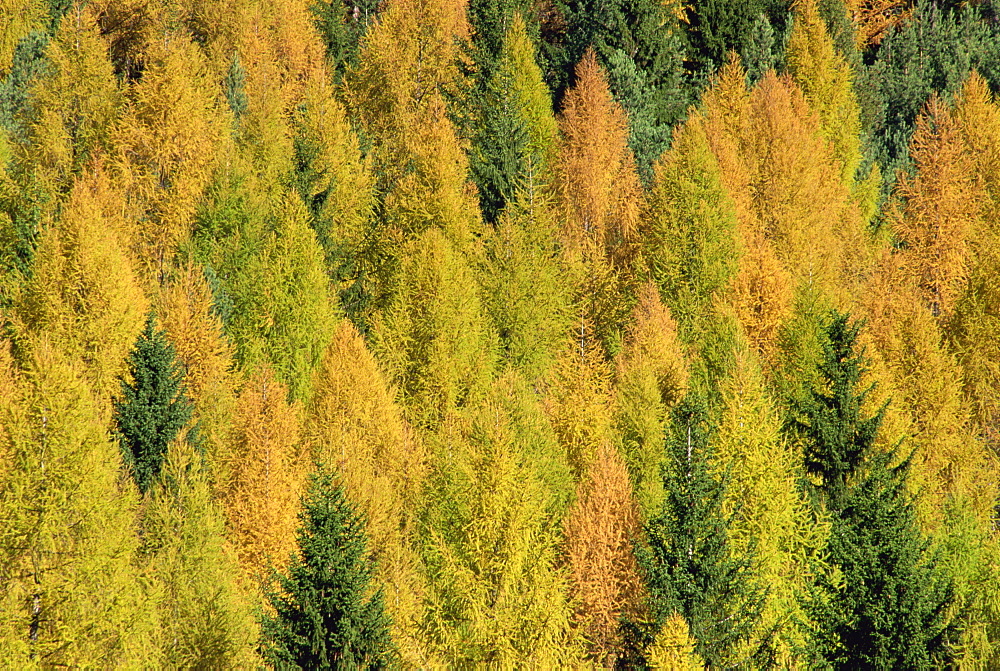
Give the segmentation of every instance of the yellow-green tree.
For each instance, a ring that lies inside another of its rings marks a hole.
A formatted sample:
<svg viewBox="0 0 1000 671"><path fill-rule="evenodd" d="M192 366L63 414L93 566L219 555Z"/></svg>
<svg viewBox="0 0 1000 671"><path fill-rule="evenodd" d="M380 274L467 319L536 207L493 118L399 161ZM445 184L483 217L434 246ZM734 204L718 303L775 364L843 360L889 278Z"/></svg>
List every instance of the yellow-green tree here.
<svg viewBox="0 0 1000 671"><path fill-rule="evenodd" d="M495 346L486 318L473 269L442 229L430 228L407 246L404 255L399 289L393 303L375 324L374 349L402 393L409 419L419 426L433 428L452 410L464 403L473 390L484 383L492 369Z"/></svg>
<svg viewBox="0 0 1000 671"><path fill-rule="evenodd" d="M40 0L13 0L5 3L0 12L0 72L6 73L10 66L18 42L30 32L44 27L46 16L46 4Z"/></svg>
<svg viewBox="0 0 1000 671"><path fill-rule="evenodd" d="M537 459L553 447L542 442L544 419L537 407L523 402L523 394L532 392L508 380L498 383L488 398L452 417L435 434L434 465L429 484L424 524L421 533L428 583L426 631L430 648L449 666L483 665L510 666L530 659L543 668L578 664L579 647L571 634L566 575L558 567L559 518L555 492L541 477L542 468L553 468L560 459L549 456L547 465Z"/></svg>
<svg viewBox="0 0 1000 671"><path fill-rule="evenodd" d="M213 500L202 458L188 440L177 440L170 444L158 482L148 494L143 506L141 559L148 599L156 608L158 619L156 642L159 653L154 665L175 668L228 668L256 666L260 663L256 650L260 631L251 611L252 604L237 582L239 565L226 546L224 518Z"/></svg>
<svg viewBox="0 0 1000 671"><path fill-rule="evenodd" d="M616 427L621 439L622 449L636 494L645 517L655 516L662 504L662 480L660 469L663 456L663 438L669 409L683 398L688 386L688 367L677 333L677 326L669 311L662 303L655 285L647 283L641 290L623 350L617 361L617 408Z"/></svg>
<svg viewBox="0 0 1000 671"><path fill-rule="evenodd" d="M84 368L42 336L36 337L22 372L14 367L7 342L0 343L0 392L5 400L0 406L0 457L0 557L2 561L0 636L6 664L17 667L145 665L153 631L149 607L134 565L138 539L136 532L136 491L123 476L119 451L106 432L107 411L102 411L84 376Z"/></svg>

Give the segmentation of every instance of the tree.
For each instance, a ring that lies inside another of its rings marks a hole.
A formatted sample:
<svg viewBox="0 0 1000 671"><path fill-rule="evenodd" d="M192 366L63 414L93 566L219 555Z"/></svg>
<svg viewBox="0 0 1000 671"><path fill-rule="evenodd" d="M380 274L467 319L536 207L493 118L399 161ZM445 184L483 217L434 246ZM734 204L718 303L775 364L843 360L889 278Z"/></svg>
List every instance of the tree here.
<svg viewBox="0 0 1000 671"><path fill-rule="evenodd" d="M820 581L811 609L816 625L813 642L821 658L836 668L920 668L947 661L945 614L951 600L951 586L941 580L919 530L913 506L905 486L911 458L897 459L896 450L876 451L875 442L885 414L885 405L870 415L865 401L872 387L861 388L866 362L864 351L856 348L860 324L850 322L848 315L833 312L824 334L820 382L797 409L801 417L794 423L804 442L805 465L832 520L828 559L843 572L843 586L829 578Z"/></svg>
<svg viewBox="0 0 1000 671"><path fill-rule="evenodd" d="M190 422L193 407L183 385L184 372L164 332L157 328L151 313L128 359L128 376L120 380L120 396L114 399L114 417L124 460L141 492L145 494L157 479L167 453L168 446Z"/></svg>
<svg viewBox="0 0 1000 671"><path fill-rule="evenodd" d="M316 374L314 395L306 411L303 423L303 441L315 462L336 465L340 484L366 522L366 530L375 564L372 578L385 595L385 608L391 619L393 641L403 663L417 666L430 664L427 645L420 628L424 617L425 581L421 573L418 525L429 465L426 443L404 418L403 408L397 403L395 390L354 326L345 320L339 325Z"/></svg>
<svg viewBox="0 0 1000 671"><path fill-rule="evenodd" d="M575 502L568 512L565 523L565 547L571 578L570 595L576 605L574 619L586 639L590 659L601 667L612 668L621 652L622 642L620 620L625 617L633 618L638 614L642 600L642 582L633 548L640 538L640 514L624 459L612 445L604 443L598 449L585 477L579 484Z"/></svg>
<svg viewBox="0 0 1000 671"><path fill-rule="evenodd" d="M918 118L909 155L918 171L914 176L901 175L896 191L904 200L901 216L892 217L893 229L904 248L902 258L915 278L924 299L935 316L945 320L953 313L956 300L964 291L969 269L968 242L980 225L978 220L987 197L980 182L973 177L971 158L967 152L958 124L943 101L933 95L925 113Z"/></svg>
<svg viewBox="0 0 1000 671"><path fill-rule="evenodd" d="M579 663L580 647L571 627L571 611L567 596L568 577L559 564L560 525L572 488L569 465L547 426L532 390L509 375L496 382L483 400L452 415L440 428L434 440L433 469L428 482L420 537L428 580L425 632L431 649L446 666L510 666L528 658L543 667L565 667Z"/></svg>
<svg viewBox="0 0 1000 671"><path fill-rule="evenodd" d="M320 467L311 477L299 517L300 527L297 533L299 556L292 555L287 575L280 578L281 591L268 595L274 614L263 616L263 653L268 663L280 667L328 669L343 667L377 669L388 665L393 655L389 632L390 623L384 611L382 592L370 589L372 569L369 563L364 521L355 512L334 476Z"/></svg>
<svg viewBox="0 0 1000 671"><path fill-rule="evenodd" d="M672 422L666 434L666 463L663 469L664 502L660 513L645 524L649 545L642 558L650 599L651 613L658 626L676 612L689 623L691 636L696 640L696 652L710 665L766 664L770 653L768 638L751 640L764 604L764 592L751 581L753 553L736 554L728 538L733 515L722 507L729 479L724 466L712 462L715 450L704 402L692 393L672 410Z"/></svg>
<svg viewBox="0 0 1000 671"><path fill-rule="evenodd" d="M138 541L136 525L137 504L135 489L121 479L121 458L106 429L106 421L81 366L40 334L35 339L21 370L15 369L7 340L0 343L0 468L0 642L6 662L25 669L48 664L71 666L146 665L155 646L155 622L134 565Z"/></svg>
<svg viewBox="0 0 1000 671"><path fill-rule="evenodd" d="M298 404L289 404L287 388L275 379L274 371L265 367L253 373L245 382L237 399L234 414L230 446L223 469L227 480L221 484L222 492L221 499L228 523L229 537L235 546L240 563L247 577L265 583L273 569L280 569L295 546L295 514L304 488L305 466L300 444L300 408Z"/></svg>

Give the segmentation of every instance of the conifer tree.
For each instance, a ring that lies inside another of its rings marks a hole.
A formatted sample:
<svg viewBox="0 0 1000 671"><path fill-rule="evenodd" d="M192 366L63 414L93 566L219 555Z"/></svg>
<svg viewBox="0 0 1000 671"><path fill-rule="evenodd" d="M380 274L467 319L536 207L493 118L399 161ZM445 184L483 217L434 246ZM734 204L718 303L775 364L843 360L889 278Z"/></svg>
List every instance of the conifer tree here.
<svg viewBox="0 0 1000 671"><path fill-rule="evenodd" d="M155 621L134 565L137 547L135 490L121 479L121 461L80 363L69 359L42 334L35 338L22 370L15 369L7 340L0 343L0 496L0 646L6 664L12 667L146 665L155 644Z"/></svg>
<svg viewBox="0 0 1000 671"><path fill-rule="evenodd" d="M638 541L640 517L625 462L612 445L606 443L599 447L584 479L578 487L576 501L569 511L565 523L566 549L571 575L571 596L576 604L574 617L587 642L588 656L600 666L609 668L614 666L622 647L621 618L635 618L640 608L642 584L633 548Z"/></svg>
<svg viewBox="0 0 1000 671"><path fill-rule="evenodd" d="M752 569L752 550L737 555L728 538L732 515L724 510L723 502L728 481L727 467L712 463L715 450L704 401L694 391L672 410L672 422L666 434L666 463L663 469L665 498L660 513L646 524L649 546L643 557L652 616L658 625L677 612L687 621L699 655L711 666L759 665L768 663L771 653L769 637L750 642L764 605L764 592L749 580Z"/></svg>
<svg viewBox="0 0 1000 671"><path fill-rule="evenodd" d="M252 615L253 603L239 582L239 565L227 546L224 519L213 498L202 454L188 439L180 438L170 442L158 479L147 493L143 508L140 555L149 601L156 606L158 618L156 666L176 668L253 668L261 663L255 649L259 631Z"/></svg>
<svg viewBox="0 0 1000 671"><path fill-rule="evenodd" d="M812 607L815 623L814 644L820 657L835 668L921 668L947 662L945 613L951 600L951 586L943 582L919 530L906 485L910 459L899 461L895 450L879 451L874 444L885 414L885 405L871 414L865 401L872 387L861 388L866 366L864 351L856 349L860 324L850 322L847 315L833 312L824 333L820 383L798 409L801 416L795 423L804 440L806 471L816 479L821 501L832 516L829 561L843 572L843 587L829 579L821 580Z"/></svg>
<svg viewBox="0 0 1000 671"><path fill-rule="evenodd" d="M124 460L131 472L141 493L146 493L157 479L170 444L191 420L192 406L183 385L184 373L171 344L167 341L165 332L156 327L154 318L151 313L147 318L146 325L129 356L128 376L120 381L120 396L114 399L115 422Z"/></svg>
<svg viewBox="0 0 1000 671"><path fill-rule="evenodd" d="M281 591L268 595L275 614L263 618L263 651L265 659L276 668L314 669L351 668L379 669L388 666L394 656L389 633L390 623L385 613L382 591L371 592L372 569L369 563L364 521L354 510L334 476L320 468L311 477L299 517L298 556L293 554L287 575L280 578Z"/></svg>

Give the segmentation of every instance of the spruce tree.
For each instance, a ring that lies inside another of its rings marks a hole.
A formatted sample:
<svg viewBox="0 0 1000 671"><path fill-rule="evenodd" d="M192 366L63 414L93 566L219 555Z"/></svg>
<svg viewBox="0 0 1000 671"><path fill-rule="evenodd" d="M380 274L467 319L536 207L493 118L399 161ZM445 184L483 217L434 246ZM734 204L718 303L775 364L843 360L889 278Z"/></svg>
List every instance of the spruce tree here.
<svg viewBox="0 0 1000 671"><path fill-rule="evenodd" d="M301 524L298 534L299 555L292 558L287 575L280 578L280 592L270 594L269 599L275 614L265 616L263 622L263 652L266 660L276 668L306 669L355 668L377 669L386 667L394 653L390 638L390 622L384 610L382 591L371 590L372 571L368 556L364 521L354 510L332 475L320 468L311 478L299 517Z"/></svg>
<svg viewBox="0 0 1000 671"><path fill-rule="evenodd" d="M734 557L728 538L732 515L722 508L728 479L713 463L713 437L705 401L693 391L673 409L671 425L667 431L663 472L664 500L660 514L646 524L649 546L643 557L653 617L658 627L676 612L689 623L698 654L711 666L766 666L770 661L770 636L751 643L751 635L763 609L765 595L748 579L752 566L752 553Z"/></svg>
<svg viewBox="0 0 1000 671"><path fill-rule="evenodd" d="M896 450L880 451L875 444L885 413L885 404L871 415L865 412L865 401L873 386L861 389L861 379L866 371L864 351L856 346L861 324L849 321L848 315L833 312L828 326L824 329L823 358L819 368L819 382L798 405L800 418L794 423L805 442L805 465L833 521L828 550L830 563L839 568L844 580L841 586L829 578L819 580L810 605L815 626L813 640L816 654L835 669L926 668L948 662L945 639L951 632L943 620L951 599L951 587L937 573L926 541L921 538L912 503L906 489L909 457L896 465Z"/></svg>
<svg viewBox="0 0 1000 671"><path fill-rule="evenodd" d="M186 394L183 383L183 370L164 331L157 328L151 313L128 359L129 376L120 380L121 396L113 400L115 421L124 461L129 466L141 493L147 492L158 476L167 452L167 447L190 420L193 406Z"/></svg>

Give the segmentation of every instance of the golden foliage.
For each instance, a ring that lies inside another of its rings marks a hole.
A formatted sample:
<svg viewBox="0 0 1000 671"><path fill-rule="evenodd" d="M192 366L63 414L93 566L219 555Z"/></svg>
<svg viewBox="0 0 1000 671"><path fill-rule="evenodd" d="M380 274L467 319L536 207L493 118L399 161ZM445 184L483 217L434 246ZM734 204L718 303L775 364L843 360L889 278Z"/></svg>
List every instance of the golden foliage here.
<svg viewBox="0 0 1000 671"><path fill-rule="evenodd" d="M5 74L11 65L15 49L19 41L31 31L43 27L47 5L41 0L4 0L0 5L0 75Z"/></svg>
<svg viewBox="0 0 1000 671"><path fill-rule="evenodd" d="M861 49L880 44L893 28L906 20L912 12L913 0L846 0L846 5L855 25L856 33L856 42Z"/></svg>
<svg viewBox="0 0 1000 671"><path fill-rule="evenodd" d="M282 568L296 549L297 512L305 484L305 461L300 450L300 406L287 402L288 390L276 379L272 370L262 366L245 383L239 394L235 410L232 444L222 498L230 533L241 565L247 575L259 581L266 581L270 568Z"/></svg>
<svg viewBox="0 0 1000 671"><path fill-rule="evenodd" d="M973 175L973 166L964 144L958 125L943 102L935 95L918 119L911 143L910 155L917 168L916 176L900 175L896 192L904 199L903 210L893 218L893 230L905 246L902 256L909 271L915 277L922 296L935 316L946 318L951 315L967 280L969 267L968 240L979 226L978 219L987 194Z"/></svg>
<svg viewBox="0 0 1000 671"><path fill-rule="evenodd" d="M612 668L621 645L620 617L635 615L640 605L642 582L633 549L640 532L640 515L624 460L612 445L604 443L598 447L584 480L578 487L576 501L568 513L565 523L565 551L571 576L571 593L575 603L575 619L588 643L590 657L600 666Z"/></svg>
<svg viewBox="0 0 1000 671"><path fill-rule="evenodd" d="M560 121L563 138L558 160L559 164L557 186L566 214L563 232L564 244L580 247L585 240L594 243L611 257L628 258L639 234L642 191L631 150L627 147L628 121L624 110L611 96L606 76L598 64L594 50L588 49L576 70L576 85L567 92Z"/></svg>
<svg viewBox="0 0 1000 671"><path fill-rule="evenodd" d="M97 393L105 399L118 391L117 377L125 373L125 360L145 322L148 304L135 273L134 263L127 247L128 225L123 216L124 204L100 167L78 179L63 210L61 221L43 232L34 261L33 275L16 309L16 319L27 334L46 334L70 355L81 359Z"/></svg>

